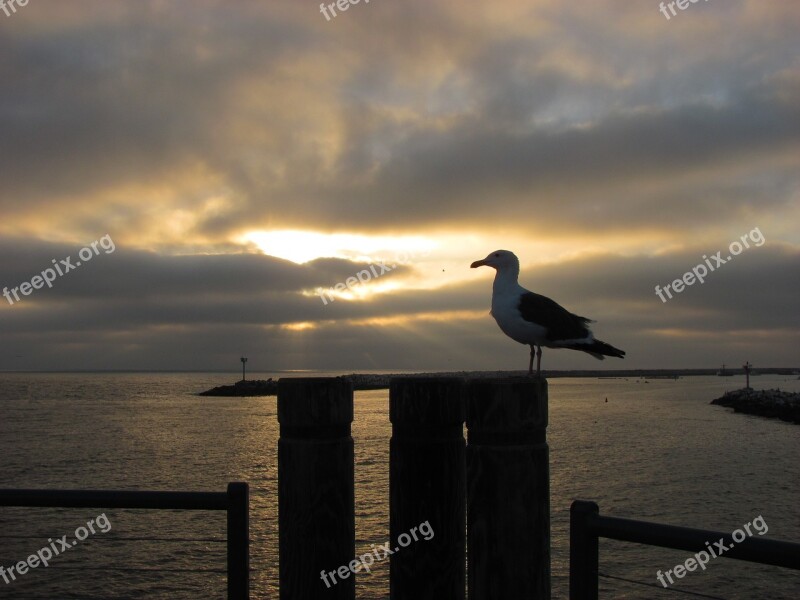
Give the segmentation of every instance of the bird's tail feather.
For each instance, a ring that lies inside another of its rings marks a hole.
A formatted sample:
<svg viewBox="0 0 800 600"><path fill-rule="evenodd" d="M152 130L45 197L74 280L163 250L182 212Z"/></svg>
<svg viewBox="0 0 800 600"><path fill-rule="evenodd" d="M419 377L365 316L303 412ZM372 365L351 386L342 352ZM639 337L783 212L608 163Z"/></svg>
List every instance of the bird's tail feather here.
<svg viewBox="0 0 800 600"><path fill-rule="evenodd" d="M597 340L593 340L590 344L582 343L578 343L567 346L560 346L567 348L586 352L598 359L603 360L605 356L624 358L626 352L607 343Z"/></svg>

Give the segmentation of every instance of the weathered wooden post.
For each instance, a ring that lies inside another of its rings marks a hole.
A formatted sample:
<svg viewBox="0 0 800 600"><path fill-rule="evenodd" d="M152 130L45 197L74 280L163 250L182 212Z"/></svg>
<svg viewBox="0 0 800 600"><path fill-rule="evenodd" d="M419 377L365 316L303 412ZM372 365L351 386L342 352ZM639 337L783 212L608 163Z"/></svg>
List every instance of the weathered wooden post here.
<svg viewBox="0 0 800 600"><path fill-rule="evenodd" d="M390 419L393 427L390 445L390 537L390 598L397 600L463 600L465 596L465 512L466 490L464 423L464 380L457 378L398 378L391 381L390 396Z"/></svg>
<svg viewBox="0 0 800 600"><path fill-rule="evenodd" d="M468 556L468 584L470 600L524 599L545 600L551 596L550 566L549 457L546 435L548 416L548 400L546 379L521 378L475 379L467 383L467 412L466 419L468 431L467 464L468 510L467 520Z"/></svg>
<svg viewBox="0 0 800 600"><path fill-rule="evenodd" d="M227 513L227 557L228 579L228 599L245 600L249 598L249 574L250 570L249 557L249 487L247 483L241 482L229 482L227 489L228 504Z"/></svg>
<svg viewBox="0 0 800 600"><path fill-rule="evenodd" d="M596 503L587 501L575 500L572 504L570 510L570 565L569 569L570 585L570 600L598 600L598 583L599 544L597 535L589 531L588 520L592 517L597 517L600 509Z"/></svg>
<svg viewBox="0 0 800 600"><path fill-rule="evenodd" d="M353 388L350 382L341 378L281 378L278 385L278 419L281 426L278 446L280 600L317 600L322 599L351 600L355 598L354 574L348 568L355 554L354 503L354 451L351 427L353 416Z"/></svg>

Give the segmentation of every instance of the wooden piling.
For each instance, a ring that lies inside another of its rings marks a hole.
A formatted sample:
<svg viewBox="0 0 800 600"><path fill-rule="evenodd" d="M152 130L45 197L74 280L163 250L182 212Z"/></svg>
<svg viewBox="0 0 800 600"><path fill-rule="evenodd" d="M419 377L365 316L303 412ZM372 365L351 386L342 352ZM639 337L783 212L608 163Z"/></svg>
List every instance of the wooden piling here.
<svg viewBox="0 0 800 600"><path fill-rule="evenodd" d="M351 427L353 416L353 389L351 383L341 378L281 378L278 385L278 419L281 427L278 447L280 600L355 600L354 575L347 567L355 557L354 502L354 451Z"/></svg>
<svg viewBox="0 0 800 600"><path fill-rule="evenodd" d="M464 408L464 380L457 378L398 378L391 381L390 392L390 418L392 425L390 448L390 547L390 597L394 600L463 600L465 596L465 511L466 489L465 441L463 436Z"/></svg>
<svg viewBox="0 0 800 600"><path fill-rule="evenodd" d="M548 417L547 380L536 378L507 378L503 379L479 379L468 381L466 389L466 419L468 431L467 462L467 504L468 587L470 600L524 599L545 600L551 597L550 564L549 458L546 436Z"/></svg>
<svg viewBox="0 0 800 600"><path fill-rule="evenodd" d="M230 482L227 488L228 507L227 512L227 558L228 580L228 600L248 600L250 591L249 586L249 574L250 570L249 555L249 485L244 482Z"/></svg>

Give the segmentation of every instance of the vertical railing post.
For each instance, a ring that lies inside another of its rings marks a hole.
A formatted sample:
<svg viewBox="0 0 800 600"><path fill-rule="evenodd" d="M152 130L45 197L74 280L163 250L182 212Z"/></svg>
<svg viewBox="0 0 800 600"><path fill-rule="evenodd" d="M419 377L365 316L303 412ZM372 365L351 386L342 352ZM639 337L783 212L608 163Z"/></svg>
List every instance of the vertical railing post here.
<svg viewBox="0 0 800 600"><path fill-rule="evenodd" d="M547 383L543 378L477 379L469 381L467 387L467 425L468 431L467 464L468 511L467 520L468 555L468 586L470 600L489 600L505 598L540 600L549 599L551 594L550 567L549 458L546 434L548 418Z"/></svg>
<svg viewBox="0 0 800 600"><path fill-rule="evenodd" d="M279 525L279 580L281 600L353 600L355 596L354 574L347 568L355 558L354 504L354 451L351 427L353 416L353 388L350 382L342 378L280 378L278 386L278 419L281 427L278 449Z"/></svg>
<svg viewBox="0 0 800 600"><path fill-rule="evenodd" d="M463 434L464 414L464 381L457 378L398 378L391 381L390 396L390 418L392 425L392 437L390 443L390 550L390 598L397 600L463 600L465 596L465 442Z"/></svg>
<svg viewBox="0 0 800 600"><path fill-rule="evenodd" d="M599 558L598 539L597 535L590 532L588 528L588 519L599 514L599 507L595 502L577 500L572 503L570 510L570 600L598 600L598 580Z"/></svg>
<svg viewBox="0 0 800 600"><path fill-rule="evenodd" d="M247 483L239 482L230 482L227 488L228 501L227 518L227 544L228 600L249 600L249 487Z"/></svg>

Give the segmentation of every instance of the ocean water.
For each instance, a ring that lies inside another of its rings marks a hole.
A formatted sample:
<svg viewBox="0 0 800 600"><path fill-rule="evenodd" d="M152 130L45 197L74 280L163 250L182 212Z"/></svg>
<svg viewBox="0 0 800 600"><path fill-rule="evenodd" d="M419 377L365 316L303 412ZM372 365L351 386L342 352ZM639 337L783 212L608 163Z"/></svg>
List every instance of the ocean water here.
<svg viewBox="0 0 800 600"><path fill-rule="evenodd" d="M568 510L573 498L596 500L604 514L731 532L761 515L768 528L767 537L800 542L800 426L736 413L708 403L724 391L743 386L739 378L690 377L677 380L603 379L553 379L549 381L553 598L568 597ZM234 374L0 374L0 487L8 488L138 489L223 491L228 481L248 481L251 487L252 598L277 598L277 414L275 398L207 398L193 393L237 379ZM7 583L0 577L0 598L225 598L225 513L177 511L0 508L0 565L7 569L66 533L73 540L75 530L94 518L97 531L49 562ZM356 452L356 552L388 540L388 457L389 451L388 390L356 392L353 430ZM793 571L721 558L712 560L706 570L689 573L673 587L728 599L795 599L800 597L800 575ZM655 575L685 561L689 553L603 540L600 549L600 572L658 587ZM667 598L684 596L660 589L602 577L602 598ZM388 559L357 579L357 598L388 598ZM800 391L800 381L787 377L753 376L753 387ZM107 532L99 531L101 522L111 525ZM252 374L260 378L287 374Z"/></svg>

